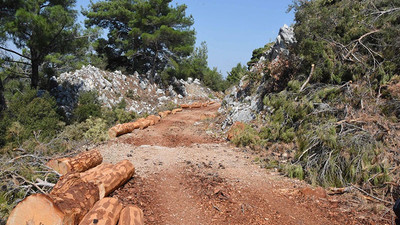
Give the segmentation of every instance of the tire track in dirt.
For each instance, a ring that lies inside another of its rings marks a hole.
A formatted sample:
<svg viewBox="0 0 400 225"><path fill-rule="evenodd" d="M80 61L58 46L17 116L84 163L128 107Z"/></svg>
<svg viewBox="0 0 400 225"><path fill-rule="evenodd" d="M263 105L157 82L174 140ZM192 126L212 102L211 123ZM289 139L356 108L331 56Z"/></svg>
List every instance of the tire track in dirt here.
<svg viewBox="0 0 400 225"><path fill-rule="evenodd" d="M379 218L347 208L344 199L333 197L321 196L312 192L304 192L304 188L311 191L310 186L301 181L289 179L273 172L269 172L250 162L255 156L250 153L233 147L207 132L209 121L200 121L200 116L206 113L214 113L218 108L217 104L206 108L185 111L176 115L171 115L154 126L144 130L135 130L132 134L125 135L107 143L99 148L106 162L116 162L126 158L136 166L136 175L124 186L114 192L113 196L117 197L125 204L136 204L144 210L146 224L279 224L372 224L382 222Z"/></svg>

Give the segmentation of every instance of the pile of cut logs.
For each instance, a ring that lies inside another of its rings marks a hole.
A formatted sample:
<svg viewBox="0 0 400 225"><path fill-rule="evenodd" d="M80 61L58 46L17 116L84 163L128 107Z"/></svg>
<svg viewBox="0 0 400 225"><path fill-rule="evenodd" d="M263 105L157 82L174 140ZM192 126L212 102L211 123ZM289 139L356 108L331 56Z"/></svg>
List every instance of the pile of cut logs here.
<svg viewBox="0 0 400 225"><path fill-rule="evenodd" d="M99 151L95 149L81 153L74 157L62 158L50 160L46 165L62 175L49 194L34 194L29 196L19 203L12 211L7 221L7 225L86 225L90 224L105 225L140 225L144 224L143 213L141 209L133 205L123 206L117 198L108 197L112 192L127 182L134 175L135 169L132 163L127 160L123 160L116 164L102 163L103 159ZM114 137L131 132L135 129L145 129L146 127L154 125L170 114L175 114L183 109L201 108L216 103L214 102L201 103L197 102L189 105L181 105L181 108L170 111L159 112L159 116L151 115L145 118L138 119L134 122L116 125L109 130L110 137Z"/></svg>
<svg viewBox="0 0 400 225"><path fill-rule="evenodd" d="M144 129L150 126L157 124L161 119L166 117L171 114L175 114L179 112L182 112L182 109L192 109L196 108L207 107L207 106L215 103L214 101L209 101L211 102L200 103L202 102L197 102L190 104L183 104L182 103L181 108L177 108L171 111L166 111L160 112L159 111L158 116L154 115L151 115L145 118L141 118L133 122L118 124L115 126L109 129L108 133L110 138L114 138L124 134L130 133L134 131L136 129Z"/></svg>
<svg viewBox="0 0 400 225"><path fill-rule="evenodd" d="M144 219L142 209L132 205L123 206L117 198L106 197L116 189L124 184L134 175L135 169L132 163L127 160L123 160L116 164L102 163L103 159L99 151L94 149L80 154L74 157L69 158L53 159L46 164L62 175L49 194L38 194L30 195L18 204L12 211L7 221L7 225L74 225L100 224L115 225L136 225L143 224Z"/></svg>

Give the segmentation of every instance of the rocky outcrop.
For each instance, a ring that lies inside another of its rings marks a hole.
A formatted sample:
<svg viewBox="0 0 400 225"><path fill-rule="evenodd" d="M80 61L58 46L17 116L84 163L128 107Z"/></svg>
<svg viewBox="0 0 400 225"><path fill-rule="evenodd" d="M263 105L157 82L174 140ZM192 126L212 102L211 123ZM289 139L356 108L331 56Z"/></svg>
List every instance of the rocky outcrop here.
<svg viewBox="0 0 400 225"><path fill-rule="evenodd" d="M242 122L249 122L255 119L257 114L264 109L263 101L264 95L270 91L270 74L265 74L264 70L269 64L278 63L279 60L290 55L290 50L296 42L293 29L294 28L284 25L280 30L274 45L264 53L260 59L250 70L251 73L257 73L262 77L261 82L257 83L250 81L246 75L241 80L238 86L233 87L228 90L226 95L219 110L219 112L226 115L226 118L222 125L223 130L237 121Z"/></svg>
<svg viewBox="0 0 400 225"><path fill-rule="evenodd" d="M173 79L168 87L163 88L156 83L152 83L148 80L146 75L141 75L136 72L132 75L127 75L123 74L119 71L111 72L103 71L95 67L90 66L84 66L79 70L62 74L57 78L53 77L52 80L55 84L52 91L58 103L65 112L68 117L72 116L72 112L78 101L79 95L84 92L93 91L98 92L100 102L106 107L111 108L124 100L128 111L133 111L139 113L147 112L149 113L154 112L156 108L167 103L172 102L178 104L194 101L207 98L212 92L210 89L203 87L198 80L188 79L188 81Z"/></svg>

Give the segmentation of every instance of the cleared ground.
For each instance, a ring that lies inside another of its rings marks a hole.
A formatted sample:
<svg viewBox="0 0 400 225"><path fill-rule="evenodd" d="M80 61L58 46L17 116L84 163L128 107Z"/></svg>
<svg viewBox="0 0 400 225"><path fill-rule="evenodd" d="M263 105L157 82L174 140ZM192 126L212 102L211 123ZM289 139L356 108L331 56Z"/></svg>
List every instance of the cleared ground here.
<svg viewBox="0 0 400 225"><path fill-rule="evenodd" d="M236 148L225 141L217 138L211 132L206 129L209 121L200 119L203 114L209 115L215 113L219 106L213 105L206 108L189 110L167 117L157 124L144 130L136 130L130 134L122 136L99 147L106 161L115 163L123 159L129 159L135 165L136 175L127 184L116 191L113 195L126 204L130 203L139 205L144 211L146 224L181 224L186 225L197 224L377 224L384 224L385 220L380 217L359 208L360 202L355 202L347 196L327 196L323 190L316 190L300 181L289 179L275 172L265 170L252 162L256 156L245 150Z"/></svg>

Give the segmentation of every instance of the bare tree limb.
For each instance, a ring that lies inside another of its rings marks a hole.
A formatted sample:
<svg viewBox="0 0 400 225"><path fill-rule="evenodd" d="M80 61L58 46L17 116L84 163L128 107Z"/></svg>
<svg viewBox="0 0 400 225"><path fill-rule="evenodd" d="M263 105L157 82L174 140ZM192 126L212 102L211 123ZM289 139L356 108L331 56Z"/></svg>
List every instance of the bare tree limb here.
<svg viewBox="0 0 400 225"><path fill-rule="evenodd" d="M31 60L31 58L15 51L10 49L5 48L1 46L0 45L0 49L1 49L5 51L10 52L26 59Z"/></svg>
<svg viewBox="0 0 400 225"><path fill-rule="evenodd" d="M300 89L299 92L302 92L307 84L308 84L313 74L315 66L316 65L312 64L310 73L307 79L303 84Z"/></svg>

